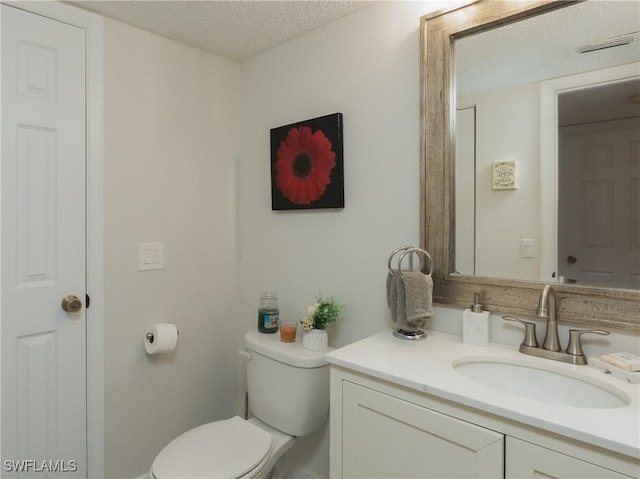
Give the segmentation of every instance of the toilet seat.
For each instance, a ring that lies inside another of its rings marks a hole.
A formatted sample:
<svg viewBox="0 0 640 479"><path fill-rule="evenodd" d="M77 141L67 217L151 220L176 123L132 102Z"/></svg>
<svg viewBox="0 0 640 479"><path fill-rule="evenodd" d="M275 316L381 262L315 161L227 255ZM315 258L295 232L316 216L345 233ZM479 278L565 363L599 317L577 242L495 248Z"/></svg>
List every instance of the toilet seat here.
<svg viewBox="0 0 640 479"><path fill-rule="evenodd" d="M272 444L272 437L269 433L237 416L229 419L213 422L191 429L172 441L158 454L151 468L151 472L156 479L194 478L223 478L236 479L246 475L255 469L259 469L269 460Z"/></svg>

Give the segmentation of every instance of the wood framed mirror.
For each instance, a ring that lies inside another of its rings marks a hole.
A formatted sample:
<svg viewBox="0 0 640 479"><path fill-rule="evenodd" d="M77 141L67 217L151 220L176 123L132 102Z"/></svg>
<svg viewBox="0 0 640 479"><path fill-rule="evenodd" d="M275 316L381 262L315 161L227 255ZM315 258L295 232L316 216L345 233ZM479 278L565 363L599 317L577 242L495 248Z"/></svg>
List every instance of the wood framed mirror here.
<svg viewBox="0 0 640 479"><path fill-rule="evenodd" d="M421 21L421 50L422 54L421 121L421 247L430 252L435 260L433 302L468 308L476 292L480 294L486 309L502 313L529 316L535 316L539 295L545 283L553 284L557 298L557 320L605 327L640 331L640 290L570 284L550 280L540 281L460 274L455 273L455 216L454 120L455 116L454 45L456 40L468 35L486 31L531 17L543 16L553 11L570 6L576 2L536 0L525 2L503 2L479 1L453 10L426 15Z"/></svg>

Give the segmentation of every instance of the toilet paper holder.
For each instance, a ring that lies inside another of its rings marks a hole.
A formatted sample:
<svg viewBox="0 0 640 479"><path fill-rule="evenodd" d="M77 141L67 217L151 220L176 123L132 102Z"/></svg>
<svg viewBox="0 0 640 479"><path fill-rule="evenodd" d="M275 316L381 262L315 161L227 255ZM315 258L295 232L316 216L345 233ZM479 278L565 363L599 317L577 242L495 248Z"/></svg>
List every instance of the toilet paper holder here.
<svg viewBox="0 0 640 479"><path fill-rule="evenodd" d="M145 336L146 340L148 340L151 345L154 341L154 334L150 332L147 332ZM179 330L176 329L176 332L179 337Z"/></svg>

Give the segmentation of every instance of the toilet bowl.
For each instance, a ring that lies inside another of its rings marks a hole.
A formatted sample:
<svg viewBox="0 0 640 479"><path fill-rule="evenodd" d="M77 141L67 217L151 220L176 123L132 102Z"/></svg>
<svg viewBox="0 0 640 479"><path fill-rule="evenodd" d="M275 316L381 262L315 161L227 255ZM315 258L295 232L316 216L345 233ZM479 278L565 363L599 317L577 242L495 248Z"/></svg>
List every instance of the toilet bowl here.
<svg viewBox="0 0 640 479"><path fill-rule="evenodd" d="M196 479L200 478L233 479L263 479L268 477L276 464L293 444L296 436L308 435L320 428L326 422L329 406L329 369L323 355L331 349L321 352L309 351L303 348L299 340L294 343L281 342L276 334L261 334L255 331L245 333L244 341L247 353L247 388L250 412L255 416L247 420L237 417L208 423L189 430L167 444L156 457L150 469L150 478L155 479Z"/></svg>

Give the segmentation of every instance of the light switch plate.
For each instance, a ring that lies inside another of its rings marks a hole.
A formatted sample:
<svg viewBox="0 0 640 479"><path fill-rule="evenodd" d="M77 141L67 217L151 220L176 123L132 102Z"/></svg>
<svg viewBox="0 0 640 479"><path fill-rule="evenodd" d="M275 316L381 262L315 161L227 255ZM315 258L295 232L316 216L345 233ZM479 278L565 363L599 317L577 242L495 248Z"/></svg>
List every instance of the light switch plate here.
<svg viewBox="0 0 640 479"><path fill-rule="evenodd" d="M159 270L164 268L164 251L163 242L154 242L152 243L139 243L139 271Z"/></svg>
<svg viewBox="0 0 640 479"><path fill-rule="evenodd" d="M535 239L521 239L521 258L536 258L536 243Z"/></svg>

